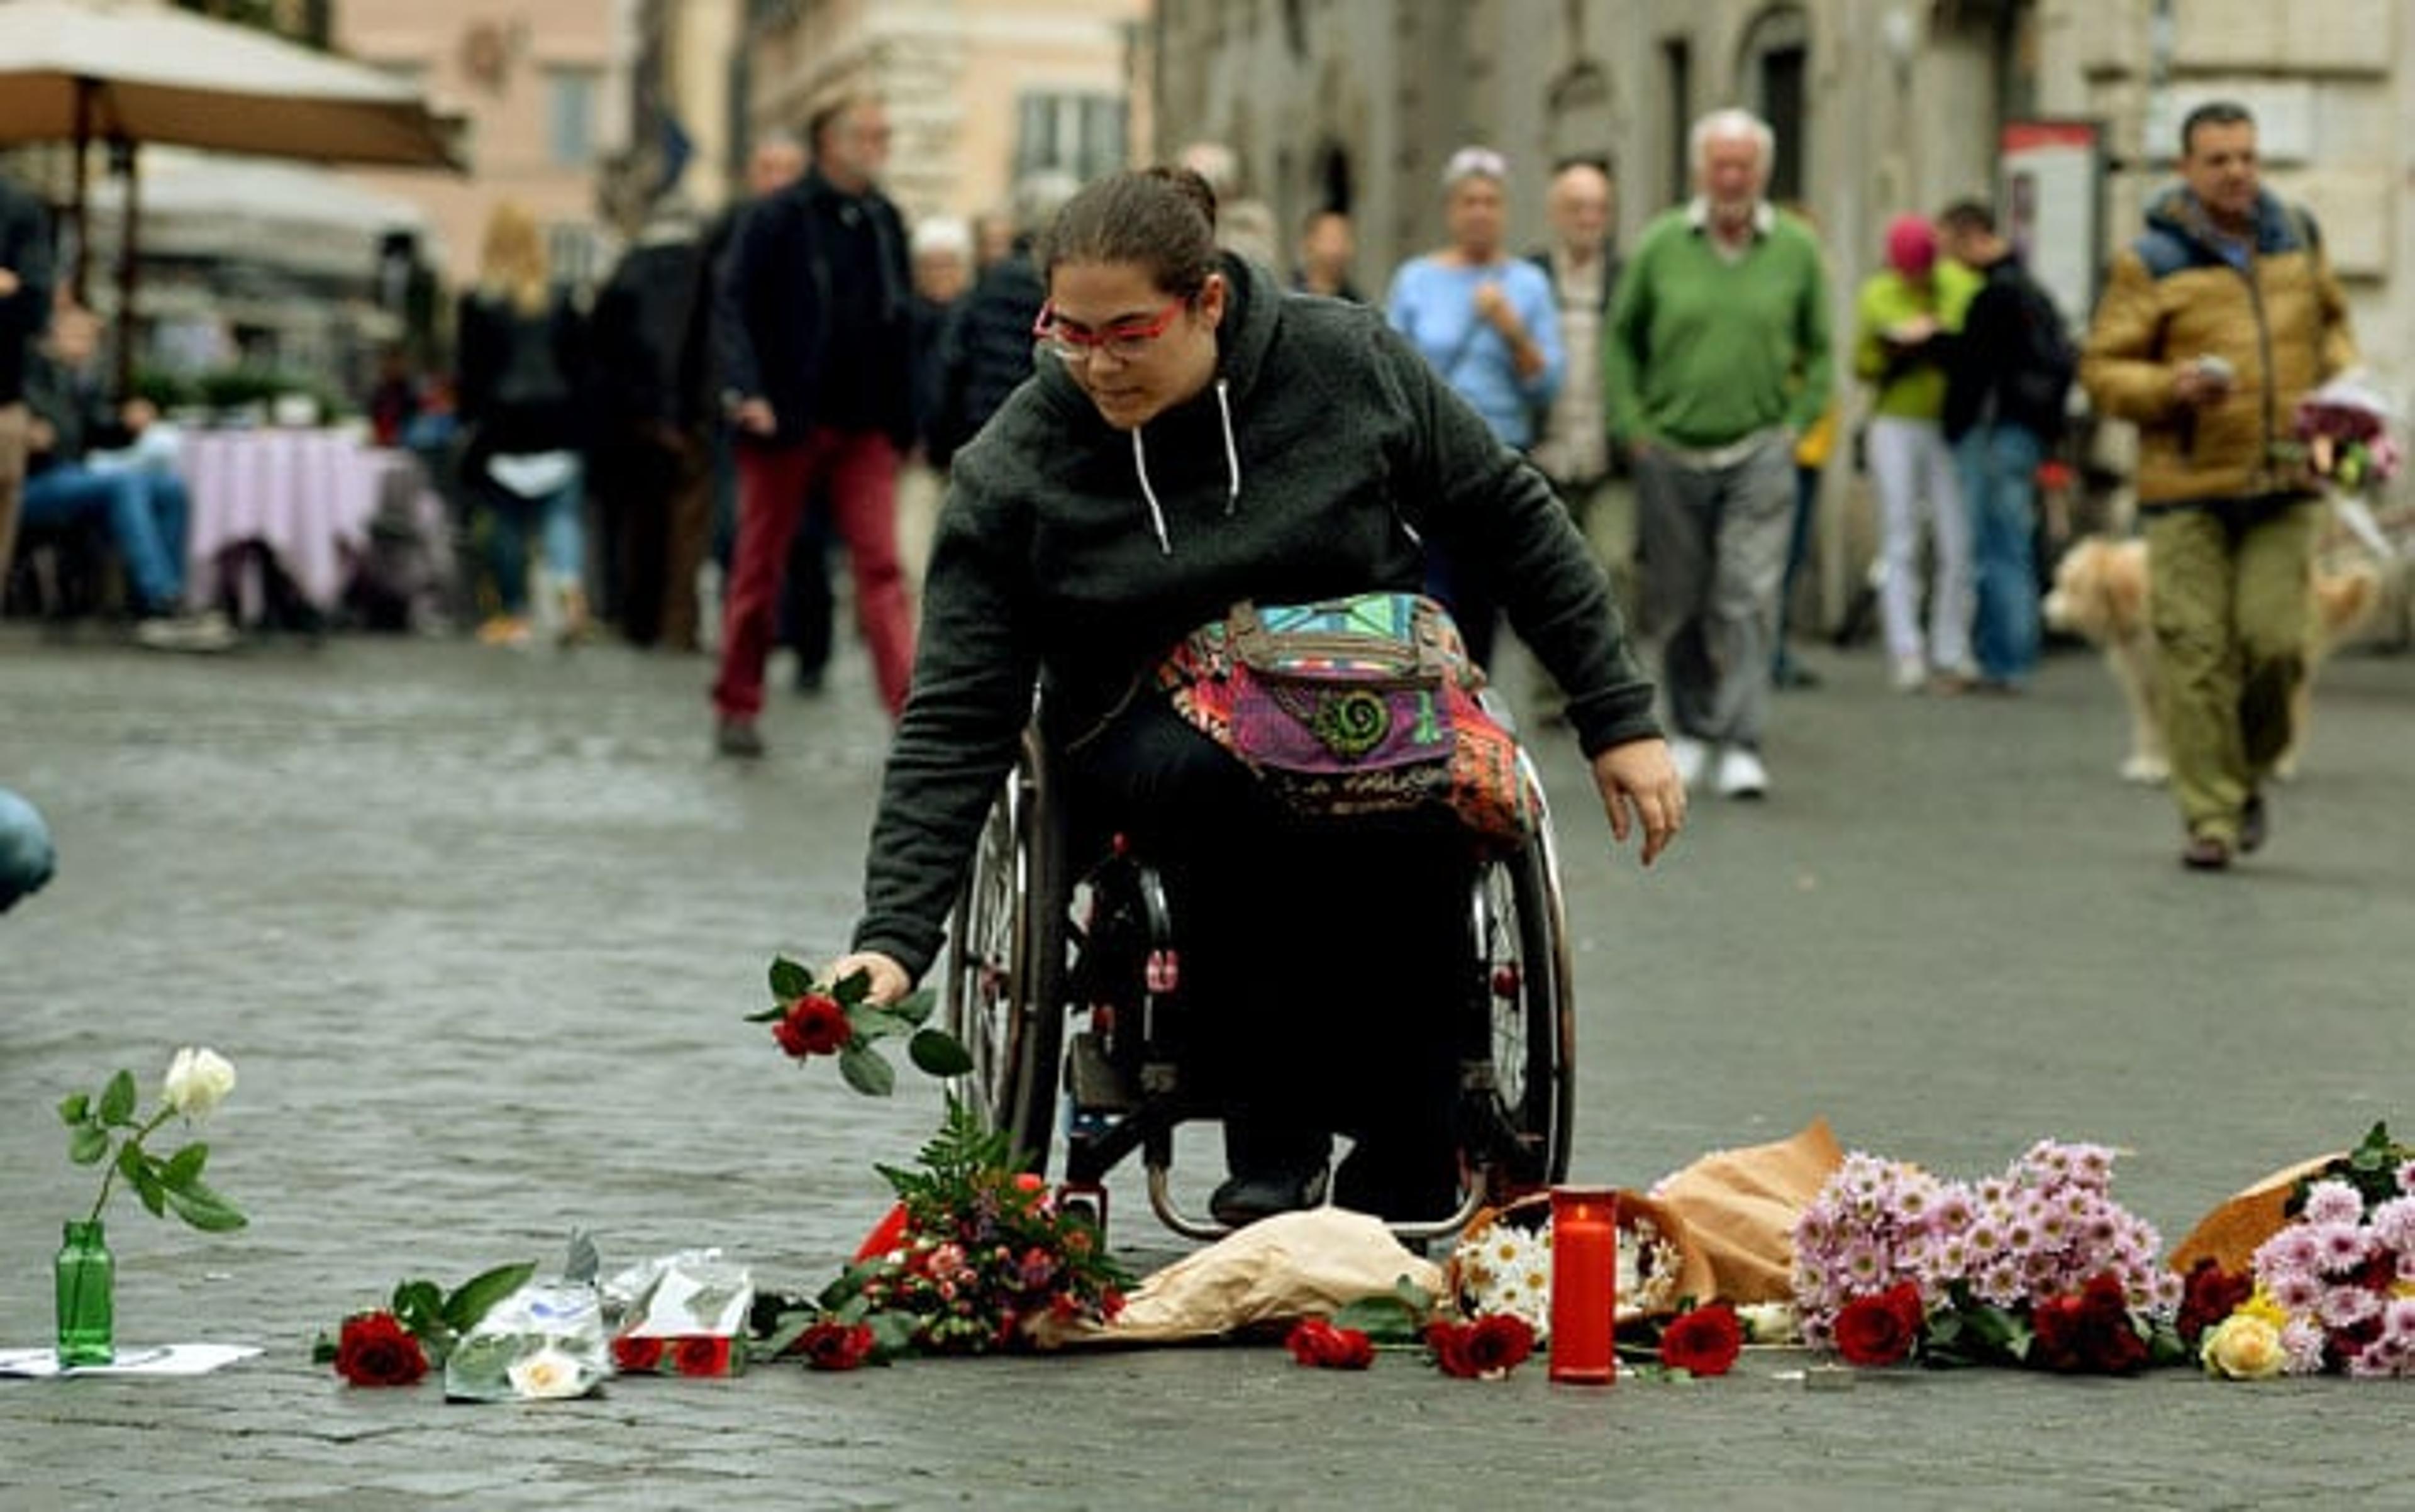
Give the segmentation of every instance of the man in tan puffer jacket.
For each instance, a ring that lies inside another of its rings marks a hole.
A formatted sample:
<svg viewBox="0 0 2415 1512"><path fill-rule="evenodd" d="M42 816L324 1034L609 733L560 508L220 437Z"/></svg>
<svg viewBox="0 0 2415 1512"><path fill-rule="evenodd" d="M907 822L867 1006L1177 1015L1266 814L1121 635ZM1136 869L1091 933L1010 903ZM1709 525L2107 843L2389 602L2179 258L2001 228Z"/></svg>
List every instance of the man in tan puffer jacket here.
<svg viewBox="0 0 2415 1512"><path fill-rule="evenodd" d="M2303 675L2310 561L2321 506L2289 432L2299 399L2355 361L2343 296L2310 217L2260 188L2254 119L2237 104L2210 103L2192 112L2182 127L2182 183L2147 208L2145 233L2117 258L2081 360L2080 379L2098 409L2139 427L2138 502L2151 561L2152 621L2161 665L2173 788L2189 836L2182 859L2192 869L2219 870L2266 838L2265 778L2290 741L2290 694Z"/></svg>

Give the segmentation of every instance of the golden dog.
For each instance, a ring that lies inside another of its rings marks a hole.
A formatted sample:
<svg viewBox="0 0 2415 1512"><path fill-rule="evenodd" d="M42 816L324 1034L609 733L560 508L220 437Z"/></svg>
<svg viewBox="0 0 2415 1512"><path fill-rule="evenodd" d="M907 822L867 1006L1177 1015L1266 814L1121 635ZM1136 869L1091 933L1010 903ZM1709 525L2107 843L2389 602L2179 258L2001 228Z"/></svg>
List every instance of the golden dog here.
<svg viewBox="0 0 2415 1512"><path fill-rule="evenodd" d="M2079 636L2101 650L2124 696L2131 720L2131 750L2119 770L2126 781L2157 785L2168 779L2168 747L2161 721L2158 657L2148 606L2150 581L2145 540L2091 536L2072 545L2057 566L2053 588L2043 603L2043 616L2048 626ZM2378 606L2381 580L2373 571L2361 569L2340 573L2317 572L2313 575L2306 673L2293 696L2291 743L2275 763L2273 775L2285 781L2293 776L2310 719L2313 675L2328 654L2348 639Z"/></svg>

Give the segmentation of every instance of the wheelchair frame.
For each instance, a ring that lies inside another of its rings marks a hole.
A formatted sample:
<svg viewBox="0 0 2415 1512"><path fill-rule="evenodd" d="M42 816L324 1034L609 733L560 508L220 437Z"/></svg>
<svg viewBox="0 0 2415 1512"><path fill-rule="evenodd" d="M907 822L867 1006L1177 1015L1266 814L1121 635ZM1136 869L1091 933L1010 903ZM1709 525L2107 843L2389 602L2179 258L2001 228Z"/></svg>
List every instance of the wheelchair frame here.
<svg viewBox="0 0 2415 1512"><path fill-rule="evenodd" d="M1226 1227L1180 1210L1169 1182L1175 1126L1221 1112L1185 1085L1176 1048L1180 966L1171 910L1159 875L1118 835L1094 865L1073 872L1072 825L1057 760L1035 729L1026 729L1018 759L989 813L952 922L944 1020L973 1055L974 1068L955 1087L1012 1140L1028 1170L1045 1175L1057 1143L1058 1090L1067 1093L1062 1193L1106 1220L1106 1174L1136 1148L1143 1153L1151 1208L1173 1232L1204 1241L1224 1235ZM1524 847L1479 864L1467 916L1478 960L1461 1035L1458 1106L1462 1196L1459 1209L1442 1220L1391 1224L1403 1240L1437 1239L1458 1232L1480 1210L1565 1177L1573 1102L1573 1006L1562 898L1548 808L1530 757L1520 752L1521 770L1536 801L1538 833Z"/></svg>

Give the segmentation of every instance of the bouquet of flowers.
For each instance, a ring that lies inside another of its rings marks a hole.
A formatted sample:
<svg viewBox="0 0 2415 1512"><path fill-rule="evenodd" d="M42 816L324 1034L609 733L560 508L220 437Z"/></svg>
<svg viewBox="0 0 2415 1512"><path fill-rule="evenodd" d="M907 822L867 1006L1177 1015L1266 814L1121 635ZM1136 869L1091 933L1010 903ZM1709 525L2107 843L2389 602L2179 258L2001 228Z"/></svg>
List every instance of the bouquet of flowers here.
<svg viewBox="0 0 2415 1512"><path fill-rule="evenodd" d="M2199 1355L2212 1373L2236 1378L2334 1372L2362 1377L2415 1376L2415 1148L2392 1142L2385 1125L2377 1123L2357 1148L2300 1183L2287 1209L2291 1220L2257 1250L2253 1259L2255 1292L2204 1337Z"/></svg>
<svg viewBox="0 0 2415 1512"><path fill-rule="evenodd" d="M1552 1227L1549 1194L1536 1194L1478 1215L1462 1235L1451 1254L1448 1272L1459 1310L1470 1317L1507 1313L1531 1325L1538 1340L1548 1340L1551 1310ZM1674 1313L1687 1302L1687 1266L1682 1239L1662 1227L1675 1220L1660 1204L1623 1191L1619 1196L1615 1294L1621 1321Z"/></svg>
<svg viewBox="0 0 2415 1512"><path fill-rule="evenodd" d="M768 1356L800 1353L817 1369L847 1369L911 1353L976 1354L1018 1347L1027 1341L1026 1324L1045 1315L1061 1322L1115 1317L1131 1278L1108 1253L1088 1214L1062 1208L1042 1182L1018 1169L1008 1134L989 1128L976 1110L951 1095L939 1132L921 1150L917 1171L878 1166L900 1200L850 1266L809 1306L777 1312L758 1353ZM773 1007L748 1017L770 1025L781 1049L798 1061L833 1055L848 1085L868 1095L886 1095L894 1088L893 1071L872 1045L884 1036L907 1035L911 1062L935 1077L962 1075L973 1065L962 1045L943 1030L922 1025L932 1008L927 989L883 1007L871 1004L863 973L824 985L795 962L780 959L771 968Z"/></svg>
<svg viewBox="0 0 2415 1512"><path fill-rule="evenodd" d="M1906 1163L1853 1151L1804 1213L1794 1228L1794 1295L1804 1337L1813 1346L1837 1349L1852 1365L1884 1365L1919 1355L1932 1364L2019 1363L2063 1370L2121 1373L2181 1353L2170 1322L2182 1300L2183 1279L2158 1265L2159 1235L2108 1195L2113 1152L2100 1145L2040 1141L1999 1176L1971 1183L1943 1180Z"/></svg>
<svg viewBox="0 0 2415 1512"><path fill-rule="evenodd" d="M2349 492L2388 482L2399 469L2402 450L2390 432L2390 409L2384 400L2367 385L2350 379L2339 379L2302 397L2292 418L2292 438L2303 450L2304 460L2311 473Z"/></svg>

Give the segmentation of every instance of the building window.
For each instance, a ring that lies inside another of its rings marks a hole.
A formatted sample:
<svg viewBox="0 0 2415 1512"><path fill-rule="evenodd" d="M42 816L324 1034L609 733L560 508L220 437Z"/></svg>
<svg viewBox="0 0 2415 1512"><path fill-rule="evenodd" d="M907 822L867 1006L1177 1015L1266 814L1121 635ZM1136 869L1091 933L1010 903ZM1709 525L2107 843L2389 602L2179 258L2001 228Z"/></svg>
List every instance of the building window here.
<svg viewBox="0 0 2415 1512"><path fill-rule="evenodd" d="M599 82L597 70L579 67L554 67L547 70L549 159L558 168L578 169L592 166L594 155L595 122Z"/></svg>
<svg viewBox="0 0 2415 1512"><path fill-rule="evenodd" d="M1686 37L1671 37L1662 42L1665 99L1668 110L1666 127L1669 144L1669 183L1667 199L1682 203L1693 194L1693 164L1690 159L1690 133L1692 123L1692 79L1690 43Z"/></svg>
<svg viewBox="0 0 2415 1512"><path fill-rule="evenodd" d="M1121 98L1110 95L1026 94L1019 98L1015 165L1016 177L1045 170L1062 171L1086 181L1120 169L1125 163L1126 106Z"/></svg>

